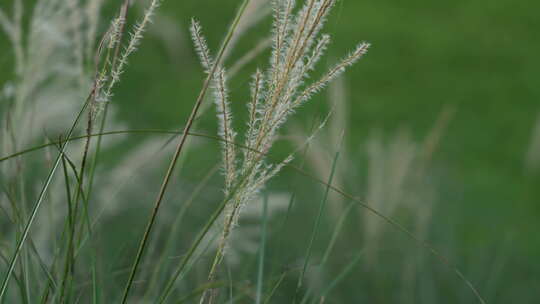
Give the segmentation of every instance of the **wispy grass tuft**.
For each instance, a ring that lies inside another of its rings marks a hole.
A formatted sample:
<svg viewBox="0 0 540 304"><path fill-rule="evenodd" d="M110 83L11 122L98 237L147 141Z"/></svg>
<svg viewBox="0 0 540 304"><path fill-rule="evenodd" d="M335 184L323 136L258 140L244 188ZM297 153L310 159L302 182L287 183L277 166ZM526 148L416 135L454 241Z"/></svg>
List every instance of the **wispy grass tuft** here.
<svg viewBox="0 0 540 304"><path fill-rule="evenodd" d="M245 146L266 154L271 148L282 126L297 109L358 60L366 53L369 47L369 43L360 43L353 52L339 62L319 79L309 84L305 82L323 54L330 40L328 35L319 35L335 0L307 0L299 12L294 13L295 0L277 0L272 2L274 10L273 48L270 60L271 66L266 72L256 71L251 89L251 100L248 104L249 115L248 128L244 136ZM241 156L237 155L230 145L224 144L223 155L226 197L231 194L232 185L239 185L225 211L222 239L208 277L209 282L213 281L227 247L229 237L240 216L242 208L256 196L268 181L293 159L292 154L279 164L268 163L265 158L248 150ZM236 134L232 127L232 115L228 106L225 69L219 65L213 76L215 96L219 121L219 133L225 142L234 140ZM192 36L203 67L207 71L213 61L205 41L202 37L200 26L196 21L192 23ZM208 300L213 303L215 293ZM201 303L205 302L206 294L201 298Z"/></svg>

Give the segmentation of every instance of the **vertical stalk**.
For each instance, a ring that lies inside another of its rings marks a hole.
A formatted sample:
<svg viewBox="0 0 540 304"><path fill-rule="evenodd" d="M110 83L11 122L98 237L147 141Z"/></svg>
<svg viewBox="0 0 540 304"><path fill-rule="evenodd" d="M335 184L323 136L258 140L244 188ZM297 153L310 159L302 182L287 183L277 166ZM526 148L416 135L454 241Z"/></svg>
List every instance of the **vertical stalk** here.
<svg viewBox="0 0 540 304"><path fill-rule="evenodd" d="M264 266L265 252L267 231L268 215L268 195L266 192L263 197L263 213L262 220L261 239L261 243L259 249L259 261L258 270L257 287L256 300L256 304L261 304L262 298L263 282Z"/></svg>
<svg viewBox="0 0 540 304"><path fill-rule="evenodd" d="M215 62L205 81L187 122L165 176L155 202L154 207L142 239L140 243L136 258L131 270L121 303L123 304L127 303L127 299L132 286L145 250L150 237L150 234L154 225L165 194L177 163L189 133L208 90L212 79L218 67L221 63L224 53L229 43L250 0L244 0L224 40Z"/></svg>
<svg viewBox="0 0 540 304"><path fill-rule="evenodd" d="M17 261L19 257L24 244L29 235L30 230L33 224L54 176L69 143L69 141L65 141L61 146L60 151L54 162L37 199L31 211L30 216L26 224L20 239L18 240L15 251L9 263L8 270L3 279L0 289L0 304L5 297L11 276L12 275ZM88 107L91 96L89 96L80 110L66 136L66 138L71 138L75 129L82 117L84 112Z"/></svg>

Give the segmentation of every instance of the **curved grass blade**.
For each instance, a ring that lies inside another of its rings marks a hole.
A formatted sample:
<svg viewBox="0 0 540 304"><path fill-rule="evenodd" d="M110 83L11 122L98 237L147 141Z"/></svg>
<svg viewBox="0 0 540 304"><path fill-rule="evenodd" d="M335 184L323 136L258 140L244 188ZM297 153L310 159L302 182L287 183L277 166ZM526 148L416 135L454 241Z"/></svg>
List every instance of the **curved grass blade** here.
<svg viewBox="0 0 540 304"><path fill-rule="evenodd" d="M176 135L180 135L184 133L182 131L178 131L158 129L132 129L130 130L126 130L110 131L101 133L97 133L86 135L76 136L35 146L0 158L0 162L8 160L24 155L28 153L37 151L51 146L58 145L62 144L68 141L72 141L84 139L87 137L93 137L109 135L137 134L157 134ZM192 132L188 132L188 136L200 137L214 140L219 141L224 141L221 137L202 133ZM243 149L248 149L256 153L263 153L251 148L247 147L241 144L235 143L231 143Z"/></svg>

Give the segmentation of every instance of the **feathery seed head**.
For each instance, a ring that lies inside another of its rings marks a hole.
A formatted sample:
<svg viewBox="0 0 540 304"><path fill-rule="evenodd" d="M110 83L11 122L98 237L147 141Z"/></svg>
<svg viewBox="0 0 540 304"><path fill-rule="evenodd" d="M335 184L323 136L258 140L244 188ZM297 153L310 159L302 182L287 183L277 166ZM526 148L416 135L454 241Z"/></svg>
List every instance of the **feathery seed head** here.
<svg viewBox="0 0 540 304"><path fill-rule="evenodd" d="M280 172L283 167L292 161L293 154L278 164L268 164L265 156L275 141L281 127L295 110L361 58L368 50L370 44L360 43L353 52L339 62L318 80L308 85L303 84L324 53L330 42L330 35L319 35L329 13L336 0L307 0L297 14L293 12L296 0L273 0L274 16L272 50L269 69L265 72L258 71L254 74L251 86L251 98L247 105L249 113L248 127L244 137L246 149L240 158L235 152L233 142L236 134L232 127L232 114L230 110L226 82L226 73L222 66L215 67L217 72L213 75L213 87L218 116L219 127L218 134L223 140L223 156L226 193L232 195L232 200L226 210L224 229L220 247L224 250L230 231L236 224L244 206L254 199L269 180ZM214 61L201 31L199 23L194 20L191 26L191 33L194 44L204 70L209 74L214 68Z"/></svg>
<svg viewBox="0 0 540 304"><path fill-rule="evenodd" d="M202 34L202 30L200 25L198 21L194 19L192 19L190 30L195 47L195 49L199 57L201 63L206 73L210 73L213 65L213 61L211 57L210 52L206 40Z"/></svg>

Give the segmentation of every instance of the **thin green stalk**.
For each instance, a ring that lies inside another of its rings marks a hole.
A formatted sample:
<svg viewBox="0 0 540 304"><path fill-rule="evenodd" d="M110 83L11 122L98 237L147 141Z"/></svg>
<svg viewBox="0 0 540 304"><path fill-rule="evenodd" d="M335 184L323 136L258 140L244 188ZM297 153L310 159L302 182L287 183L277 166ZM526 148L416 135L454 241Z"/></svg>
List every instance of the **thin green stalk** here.
<svg viewBox="0 0 540 304"><path fill-rule="evenodd" d="M208 278L208 282L213 282L215 279L219 265L220 265L224 257L225 246L231 232L232 222L236 215L235 215L239 208L240 201L235 201L232 208L232 213L229 219L225 223L221 239L209 273ZM217 290L209 290L203 294L198 304L204 304L209 293L209 304L213 303L213 302L217 296Z"/></svg>
<svg viewBox="0 0 540 304"><path fill-rule="evenodd" d="M87 196L83 190L82 180L80 177L81 175L77 169L75 164L66 154L64 157L67 163L73 172L75 178L77 189L75 197L71 202L71 206L75 207L71 212L72 219L70 228L72 232L70 234L70 238L73 238L73 242L69 242L73 247L77 238L77 230L79 235L83 234L83 229L76 229L78 221L77 218L79 213L77 201L80 197L83 201L83 205L84 221L80 221L82 227L86 222L90 236L92 235L92 231L87 202L88 202ZM72 256L74 264L77 255ZM75 251L71 249L73 253Z"/></svg>
<svg viewBox="0 0 540 304"><path fill-rule="evenodd" d="M103 115L101 119L100 130L98 133L97 138L96 146L93 159L91 164L89 176L88 181L88 193L87 195L89 200L92 192L93 184L94 182L95 170L99 161L99 153L101 150L102 141L102 137L104 134L108 110L108 102L103 111ZM95 136L97 135L91 134L87 134L87 136Z"/></svg>
<svg viewBox="0 0 540 304"><path fill-rule="evenodd" d="M233 296L234 293L233 288L233 280L230 267L227 267L227 273L229 281L229 303L232 304L233 302L234 297Z"/></svg>
<svg viewBox="0 0 540 304"><path fill-rule="evenodd" d="M334 280L332 280L330 284L322 291L319 298L321 299L321 303L322 303L330 291L337 286L337 284L343 280L354 268L358 263L359 262L362 255L362 253L358 253L355 257L345 268L341 273L336 276ZM308 298L307 297L300 303L302 304L306 303Z"/></svg>
<svg viewBox="0 0 540 304"><path fill-rule="evenodd" d="M201 231L198 235L186 254L183 259L179 267L176 271L172 278L171 278L158 302L160 304L164 303L164 302L170 294L178 277L182 274L184 269L200 244L206 235L219 217L222 213L227 205L233 198L237 190L241 188L245 184L250 173L254 169L254 164L246 173L246 174L240 177L240 181L231 190L230 194L225 198L214 212L210 217Z"/></svg>
<svg viewBox="0 0 540 304"><path fill-rule="evenodd" d="M286 214L280 229L281 231L285 228L288 221L293 208L296 197L296 191L297 187L292 187L292 193L289 199ZM303 168L304 166L307 153L310 147L309 142L306 145L304 150L302 154L300 168ZM280 233L279 235L284 235Z"/></svg>
<svg viewBox="0 0 540 304"><path fill-rule="evenodd" d="M324 272L326 264L336 242L339 235L343 228L345 222L348 216L356 205L358 204L352 203L348 205L346 210L342 213L334 230L332 237L320 263L319 267L323 273ZM314 291L314 287L311 287L305 294L301 302L303 302L312 295Z"/></svg>
<svg viewBox="0 0 540 304"><path fill-rule="evenodd" d="M23 256L23 258L25 262L23 264L25 265L24 270L25 289L26 297L27 298L29 303L33 302L31 293L30 291L31 287L31 283L35 282L34 280L30 280L30 273L33 267L30 258L30 251L29 253L30 248L26 247L24 251Z"/></svg>
<svg viewBox="0 0 540 304"><path fill-rule="evenodd" d="M270 292L266 298L264 302L264 304L266 304L270 303L271 298L272 298L276 291L279 287L283 281L286 276L287 273L286 272L282 274L279 279Z"/></svg>
<svg viewBox="0 0 540 304"><path fill-rule="evenodd" d="M154 289L157 284L158 280L157 278L159 274L162 267L167 268L170 263L167 263L166 259L171 247L174 242L183 219L188 209L192 204L218 170L219 170L220 166L216 164L204 177L201 181L196 187L181 208L171 227L172 227L169 234L165 247L161 252L162 252L158 262L156 264L156 268L152 277L150 280L149 286L147 290L147 294L143 297L149 301L149 293Z"/></svg>
<svg viewBox="0 0 540 304"><path fill-rule="evenodd" d="M13 275L16 284L21 293L21 296L23 301L25 300L25 296L23 292L22 291L23 286L21 285L25 284L23 282L15 272ZM7 265L5 266L9 265L9 261L7 257L0 251L0 259Z"/></svg>
<svg viewBox="0 0 540 304"><path fill-rule="evenodd" d="M114 54L110 48L106 56L105 63L102 68L101 75L105 75L110 61L110 69L111 73L115 70L120 52L122 42L122 38L124 34L127 15L129 10L129 0L123 0L119 13L120 23L120 28L118 31L118 39L115 43ZM93 111L89 111L87 117L86 140L84 145L83 156L81 161L79 178L79 185L74 199L75 211L74 215L76 219L78 214L80 194L84 195L84 182L85 172L87 165L87 160L91 143L92 136L90 136L92 132L94 123ZM92 234L90 219L88 211L89 207L89 200L83 198L84 217L85 221L81 221L78 234L73 233L74 241L70 243L73 248L75 242L79 245L83 235L85 224L86 224L90 238L92 240ZM97 163L97 157L91 163L91 174L88 186L88 191L87 198L90 195ZM105 107L104 116L102 120L100 132L103 132L105 126L108 104L106 102ZM99 67L99 56L95 57L95 79L98 79ZM101 135L98 138L99 143L96 152L96 157L101 146ZM92 98L92 102L95 102L95 94ZM72 272L76 271L73 267ZM112 59L110 58L112 53Z"/></svg>
<svg viewBox="0 0 540 304"><path fill-rule="evenodd" d="M115 48L110 70L114 71L117 65L117 61L119 56L122 43L121 44L124 33L126 20L129 9L129 0L124 0L120 12L120 16L121 24L118 33L119 34L118 41ZM95 169L97 165L99 158L99 154L101 149L102 137L103 136L99 135L97 141L96 149L94 155L90 170L90 173L88 185L88 198L90 198L90 195L93 184L95 173ZM107 119L108 109L109 103L107 102L104 106L103 115L101 119L100 130L99 132L100 134L104 132ZM88 137L90 139L91 132L87 132ZM90 140L88 139L87 145L89 145ZM108 59L109 54L107 54L107 61ZM96 66L98 64L96 61Z"/></svg>
<svg viewBox="0 0 540 304"><path fill-rule="evenodd" d="M60 302L62 303L64 297L66 285L72 264L74 263L73 244L73 236L75 232L74 229L75 228L74 223L75 220L73 212L71 196L71 192L69 180L69 175L67 170L66 157L63 155L62 160L63 170L65 183L67 200L68 210L68 229L69 233L68 240L68 248L65 261L63 278L61 283L60 296Z"/></svg>
<svg viewBox="0 0 540 304"><path fill-rule="evenodd" d="M25 263L19 263L20 273L21 279L21 283L19 286L21 296L23 304L29 304L29 300L27 292L27 283L25 271L26 266Z"/></svg>
<svg viewBox="0 0 540 304"><path fill-rule="evenodd" d="M94 258L92 258L92 267L91 271L92 279L92 304L99 304L99 294L98 283L96 267L96 262Z"/></svg>
<svg viewBox="0 0 540 304"><path fill-rule="evenodd" d="M59 286L53 280L49 280L52 281L48 284L43 292L42 303L49 303L49 297L51 294L51 289L53 295L52 299L55 299L56 295L57 295ZM69 231L70 227L69 218L66 218L60 239L60 244L66 244L66 237L69 237ZM51 264L51 269L55 269L57 264L59 260L60 255L64 247L58 247L53 255L53 260ZM77 177L78 175L76 169L69 159L65 154L64 157L66 161L74 172L74 176ZM32 242L31 236L29 241Z"/></svg>
<svg viewBox="0 0 540 304"><path fill-rule="evenodd" d="M18 205L21 207L13 210L19 209L19 219L17 222L17 233L16 237L18 238L22 228L19 224L24 222L22 219L27 217L28 211L26 201L25 181L24 178L22 160L18 158L15 165L16 171L16 180L12 186L14 195L18 190L20 198L20 202L16 204L13 198L9 201L14 205ZM23 303L27 304L30 300L29 281L28 267L29 269L28 253L28 249L26 248L21 252L22 258L19 265L20 271L20 284L18 284L19 289ZM13 147L17 147L17 138L13 129L11 115L7 114L7 125L8 133L10 134ZM0 297L0 303L1 301L1 295ZM17 181L18 183L18 189L17 186Z"/></svg>
<svg viewBox="0 0 540 304"><path fill-rule="evenodd" d="M346 221L346 220L356 204L352 203L345 209L345 210L342 215L341 215L335 228L331 239L323 256L321 263L321 268L325 266L331 253L337 240L337 238L342 230Z"/></svg>
<svg viewBox="0 0 540 304"><path fill-rule="evenodd" d="M42 271L44 272L47 277L48 281L48 283L54 285L52 286L56 286L54 279L54 278L51 273L43 259L38 252L34 242L30 236L29 240L29 243L31 247L31 249L36 258Z"/></svg>
<svg viewBox="0 0 540 304"><path fill-rule="evenodd" d="M53 281L52 280L45 288L45 289L42 294L42 303L47 303L52 290L54 295L55 294L56 294L58 288L58 284L57 284ZM50 268L54 270L58 261L58 258L62 249L61 247L54 247L58 249L56 251L53 255L53 260ZM69 226L68 219L65 220L65 221L63 230L61 234L60 240L60 244L64 244L64 240L66 236Z"/></svg>
<svg viewBox="0 0 540 304"><path fill-rule="evenodd" d="M199 255L193 258L193 262L188 264L196 250L198 246L192 247L194 248L193 252L189 251L187 255L183 255L182 262L182 266L179 272L178 269L173 276L168 282L164 291L159 298L158 303L162 303L167 300L170 294L173 290L174 284L177 280L177 279L190 272L194 265L196 265L203 257L213 243L218 239L219 233L215 233L208 241L206 247L201 250ZM207 236L203 233L203 237Z"/></svg>
<svg viewBox="0 0 540 304"><path fill-rule="evenodd" d="M73 171L73 175L75 178L78 192L85 203L86 197L82 189L82 183L79 178L80 174L77 170L76 166L65 153L62 158L62 162L64 170L64 174L66 187L68 208L68 219L67 223L68 239L68 246L66 254L66 258L64 268L64 274L62 280L59 299L60 303L69 302L71 292L71 288L75 274L75 264L77 256L75 249L75 240L77 217L77 208L73 209L75 202L71 197L70 185L69 180L69 176L67 171L68 167ZM84 208L87 220L89 220L86 208ZM68 293L66 296L66 290Z"/></svg>
<svg viewBox="0 0 540 304"><path fill-rule="evenodd" d="M5 275L0 290L0 302L2 302L6 294L10 278L13 272L16 263L26 240L29 234L30 230L49 187L61 161L62 157L70 141L66 141L61 147L60 152L56 158L37 199L30 213L30 217L25 225L21 238L18 240L15 251L10 261L7 273ZM76 127L88 106L91 97L90 95L77 115L76 118L68 132L66 137L70 138L73 134Z"/></svg>
<svg viewBox="0 0 540 304"><path fill-rule="evenodd" d="M227 34L219 52L215 62L203 85L201 91L189 117L183 133L180 139L166 174L164 178L151 215L137 253L134 264L127 283L121 303L123 304L127 303L127 299L135 278L140 263L146 247L159 210L164 196L180 155L182 151L188 135L208 90L212 79L220 64L224 53L227 48L243 14L250 0L244 0Z"/></svg>
<svg viewBox="0 0 540 304"><path fill-rule="evenodd" d="M306 270L311 256L314 243L319 231L323 213L326 206L330 189L329 185L331 185L334 177L337 165L338 160L340 155L339 149L335 154L332 164L331 171L328 179L327 184L323 198L319 206L319 211L315 223L307 250L306 255L301 273L299 277L295 295L295 298L299 291L299 290L302 285Z"/></svg>
<svg viewBox="0 0 540 304"><path fill-rule="evenodd" d="M263 281L265 252L267 232L268 212L268 195L266 192L263 197L263 213L262 220L261 239L261 243L259 249L259 261L258 270L257 287L256 300L256 304L261 304L262 298Z"/></svg>
<svg viewBox="0 0 540 304"><path fill-rule="evenodd" d="M60 295L59 299L60 303L69 302L69 300L65 300L66 296L65 294L68 289L67 285L71 286L73 278L73 269L75 262L76 255L74 253L74 248L73 246L76 222L76 215L73 210L74 203L72 199L71 189L69 179L68 166L72 170L78 185L79 191L81 191L83 200L85 199L84 193L82 191L80 181L78 178L79 175L75 165L66 154L62 154L62 165L66 190L68 215L64 231L62 234L62 239L66 230L68 233L68 246L65 258L64 267L64 271L60 287ZM56 286L49 283L46 288L42 299L46 299L49 293L49 289ZM56 255L53 261L54 266L56 263ZM31 236L30 238L31 246L33 246ZM55 297L58 291L55 291ZM69 299L69 293L67 298Z"/></svg>

